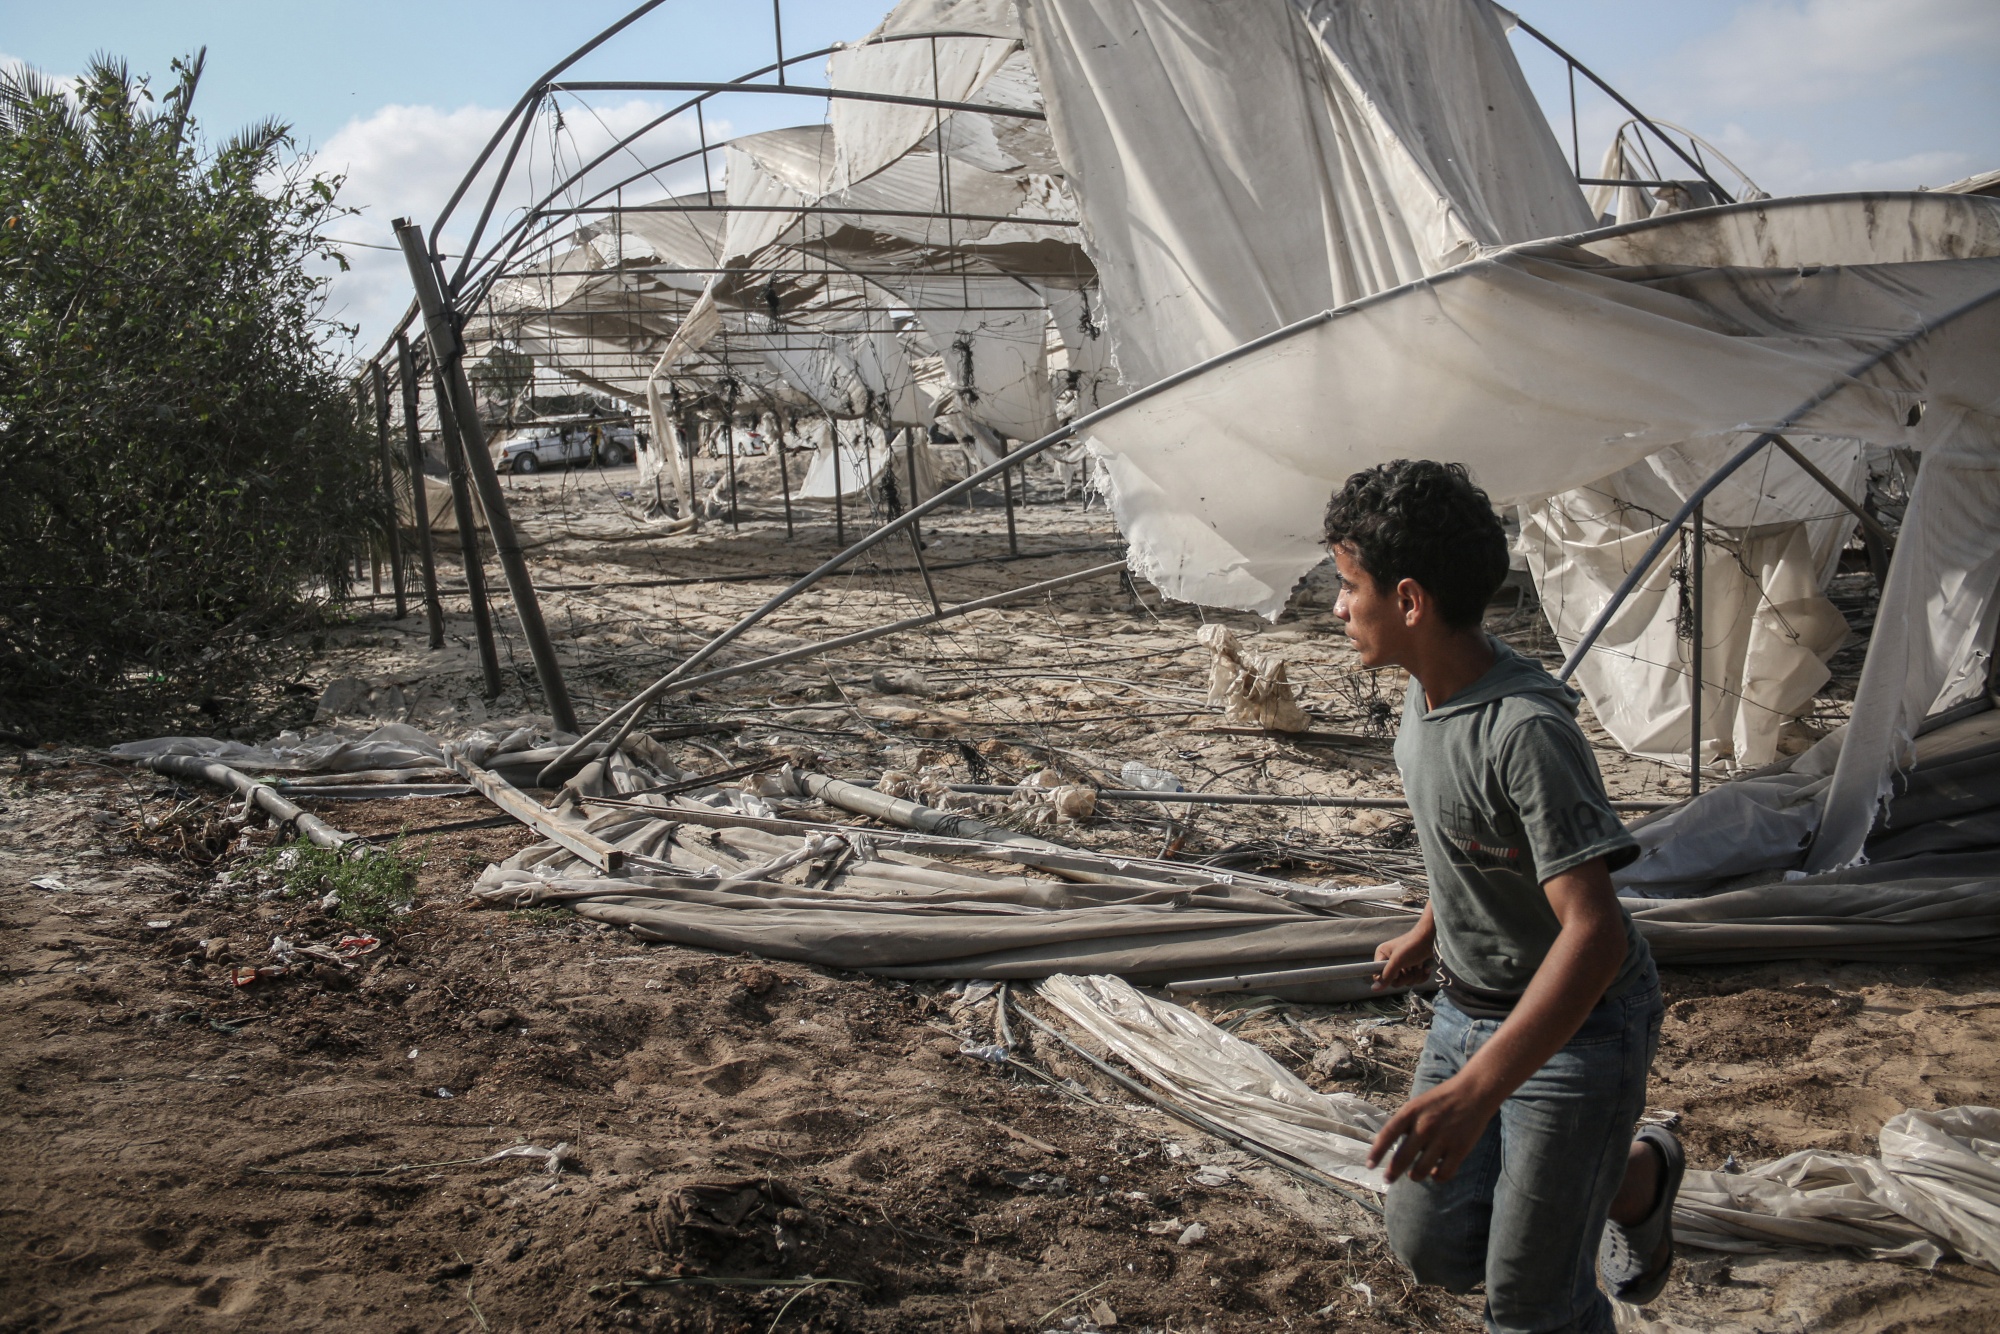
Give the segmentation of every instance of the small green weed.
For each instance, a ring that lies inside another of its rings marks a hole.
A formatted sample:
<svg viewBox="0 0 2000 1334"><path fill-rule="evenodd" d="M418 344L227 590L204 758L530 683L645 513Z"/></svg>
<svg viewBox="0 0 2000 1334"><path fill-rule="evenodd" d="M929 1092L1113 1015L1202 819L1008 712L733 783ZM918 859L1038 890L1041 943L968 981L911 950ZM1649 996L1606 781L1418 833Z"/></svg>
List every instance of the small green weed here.
<svg viewBox="0 0 2000 1334"><path fill-rule="evenodd" d="M508 911L507 920L511 923L521 924L543 929L557 929L574 920L574 915L567 907L539 906Z"/></svg>
<svg viewBox="0 0 2000 1334"><path fill-rule="evenodd" d="M361 850L358 856L318 847L302 838L267 855L266 863L281 876L286 898L322 898L331 893L336 901L329 911L358 927L378 924L413 906L415 875L423 863L421 858L404 852L399 839L380 849Z"/></svg>

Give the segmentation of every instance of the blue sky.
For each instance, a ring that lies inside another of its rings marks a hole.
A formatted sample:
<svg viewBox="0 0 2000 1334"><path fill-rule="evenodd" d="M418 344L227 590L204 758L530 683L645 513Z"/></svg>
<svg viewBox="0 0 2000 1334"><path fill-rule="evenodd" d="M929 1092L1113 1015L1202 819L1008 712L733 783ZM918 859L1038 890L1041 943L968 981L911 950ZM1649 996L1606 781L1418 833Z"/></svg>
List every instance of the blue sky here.
<svg viewBox="0 0 2000 1334"><path fill-rule="evenodd" d="M365 211L344 224L344 234L381 243L395 214L432 217L502 113L547 66L629 9L627 1L423 0L170 0L0 0L0 59L24 61L56 74L74 73L93 52L108 51L165 80L169 59L205 44L210 57L196 115L216 134L270 114L289 121L323 168L348 175L345 201ZM2000 0L1519 0L1515 9L1652 114L1699 130L1771 193L1937 184L2000 166ZM587 78L728 79L771 58L771 10L764 1L669 0L578 69ZM360 343L370 350L409 298L395 255L355 250L355 270L337 283L334 312L365 329ZM887 0L786 0L785 47L792 54L863 36L887 8ZM1531 44L1517 44L1524 67L1567 143L1567 90L1560 63ZM730 108L726 130L739 133L818 114L819 107L769 100ZM1622 113L1587 91L1582 100L1582 156L1592 169ZM639 124L654 105L639 97L598 103L606 128ZM596 131L571 125L579 141Z"/></svg>

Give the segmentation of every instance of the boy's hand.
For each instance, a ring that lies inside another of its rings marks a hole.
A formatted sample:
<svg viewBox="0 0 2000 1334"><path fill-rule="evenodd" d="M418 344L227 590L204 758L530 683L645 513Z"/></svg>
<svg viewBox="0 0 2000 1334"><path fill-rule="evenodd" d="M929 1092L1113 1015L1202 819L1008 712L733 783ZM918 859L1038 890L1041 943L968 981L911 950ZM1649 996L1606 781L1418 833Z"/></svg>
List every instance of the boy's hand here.
<svg viewBox="0 0 2000 1334"><path fill-rule="evenodd" d="M1435 933L1429 925L1428 912L1413 930L1379 945L1373 957L1383 965L1374 982L1374 990L1419 984L1431 971L1435 955L1434 943Z"/></svg>
<svg viewBox="0 0 2000 1334"><path fill-rule="evenodd" d="M1383 1172L1391 1183L1407 1172L1413 1181L1449 1181L1474 1148L1505 1097L1495 1098L1482 1092L1461 1073L1408 1102L1392 1116L1373 1140L1367 1161L1372 1168L1394 1147Z"/></svg>

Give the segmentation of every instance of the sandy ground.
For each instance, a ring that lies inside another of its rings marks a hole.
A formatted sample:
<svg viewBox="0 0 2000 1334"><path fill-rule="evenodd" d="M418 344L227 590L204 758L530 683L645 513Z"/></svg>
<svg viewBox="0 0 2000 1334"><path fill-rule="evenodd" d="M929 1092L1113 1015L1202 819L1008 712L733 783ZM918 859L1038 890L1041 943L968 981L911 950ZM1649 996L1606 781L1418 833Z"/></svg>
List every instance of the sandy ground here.
<svg viewBox="0 0 2000 1334"><path fill-rule="evenodd" d="M0 800L0 952L13 1002L0 1011L7 1155L0 1179L0 1242L12 1297L0 1329L173 1328L896 1330L1477 1328L1476 1301L1410 1285L1384 1250L1374 1217L1152 1112L1044 1039L1011 1071L959 1056L964 1021L939 989L633 942L557 911L510 913L468 907L463 892L482 867L530 841L512 825L415 834L405 845L425 858L418 906L353 965L234 987L230 967L268 961L272 937L336 944L349 930L297 904L243 892L273 835L220 827L226 803L82 752L54 750L10 762ZM1321 589L1274 625L1224 617L1258 651L1282 653L1332 744L1306 747L1215 731L1196 612L1106 578L1044 599L669 700L657 718L740 722L737 734L676 741L691 769L802 747L847 777L903 772L936 795L944 781L1011 781L1038 766L1108 781L1135 758L1207 791L1392 793L1385 727L1401 686L1356 669ZM1668 972L1670 1011L1651 1104L1677 1114L1695 1166L1752 1161L1811 1146L1869 1151L1882 1120L1902 1109L1991 1100L2000 1023L2000 971L1793 965ZM636 537L626 470L509 481L581 714L593 718L833 548L831 515L802 506L791 537L761 492L749 521L679 538ZM2000 1276L1951 1262L1932 1273L1823 1252L1737 1257L1691 1252L1663 1300L1626 1325L1697 1330L1967 1330L1991 1328ZM1307 880L1422 885L1406 824L1391 813L1107 805L1095 821L1044 825L1042 809L939 795L1069 842L1261 867ZM366 602L284 694L302 725L328 683L353 677L376 711L445 732L538 710L527 654L502 611L507 689L484 701L463 598L450 598L447 648L428 651L420 622ZM1420 1005L1276 1006L1250 1000L1205 1008L1316 1084L1394 1102L1423 1037ZM1104 511L1055 504L1046 488L1016 519L1020 550L1069 554L985 564L1010 552L1000 509L957 510L927 525L925 558L947 603L1115 558L1075 551L1115 540ZM907 542L783 610L745 642L746 656L831 636L928 606ZM364 835L481 820L492 808L465 799L315 804L324 819ZM1614 796L1673 797L1685 775L1599 748ZM1537 613L1502 601L1489 624L1529 652L1553 650ZM555 1173L545 1159L490 1153L569 1145Z"/></svg>

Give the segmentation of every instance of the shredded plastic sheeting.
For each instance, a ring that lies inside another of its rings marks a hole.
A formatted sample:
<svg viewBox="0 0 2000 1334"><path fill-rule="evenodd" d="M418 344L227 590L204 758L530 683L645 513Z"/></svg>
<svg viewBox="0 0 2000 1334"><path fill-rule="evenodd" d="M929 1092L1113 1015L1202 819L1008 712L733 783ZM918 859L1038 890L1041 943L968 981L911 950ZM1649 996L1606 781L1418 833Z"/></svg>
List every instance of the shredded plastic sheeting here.
<svg viewBox="0 0 2000 1334"><path fill-rule="evenodd" d="M354 772L377 769L434 768L444 763L443 749L422 730L400 723L389 723L357 736L335 731L303 735L286 731L264 747L202 737L168 737L122 743L108 748L112 756L139 761L161 755L176 755L220 762L236 769L266 772Z"/></svg>
<svg viewBox="0 0 2000 1334"><path fill-rule="evenodd" d="M1631 225L1679 239L1600 232L1521 245L1360 302L1101 419L1090 431L1114 485L1113 506L1139 571L1174 597L1275 615L1300 577L1320 561L1324 500L1354 471L1429 449L1463 461L1498 503L1524 502L1589 483L1673 446L1735 442L1839 385L1795 424L1802 433L1859 437L1884 446L1927 447L1953 415L1934 407L1910 424L1923 400L1981 405L2000 398L2000 375L1973 354L2000 341L2000 299L1944 324L1941 317L2000 290L2000 201L1939 194L1813 197L1681 214ZM1857 380L1845 378L1856 363L1927 327L1932 332Z"/></svg>
<svg viewBox="0 0 2000 1334"><path fill-rule="evenodd" d="M1720 524L1711 510L1702 547L1703 761L1756 770L1774 761L1781 725L1803 712L1831 675L1824 659L1847 639L1848 624L1821 590L1855 521L1814 483L1826 514L1811 521L1787 521L1785 507L1745 505L1737 525ZM1629 753L1669 763L1686 763L1691 739L1692 634L1683 635L1684 591L1694 550L1685 534L1679 552L1660 560L1628 597L1608 637L1580 663L1576 677L1608 733ZM1659 515L1673 513L1685 499L1676 488L1632 486L1629 478L1655 479L1652 465L1686 452L1672 449L1595 486L1574 490L1521 509L1523 550L1547 616L1561 643L1573 645L1660 531ZM1790 460L1776 454L1737 473L1746 482L1809 480ZM1700 453L1708 467L1684 484L1690 494L1724 458L1719 444ZM1859 445L1841 442L1850 465L1859 462Z"/></svg>
<svg viewBox="0 0 2000 1334"><path fill-rule="evenodd" d="M1859 860L1900 769L1908 766L1910 741L1926 716L1985 690L2000 611L2000 415L1961 409L1936 414L1946 419L1942 441L1925 454L1886 584L1852 713L1806 869L1823 872Z"/></svg>
<svg viewBox="0 0 2000 1334"><path fill-rule="evenodd" d="M1640 858L1613 876L1622 894L1644 898L1676 898L1753 885L1783 876L1794 884L1858 883L1851 872L1807 873L1809 851L1822 824L1832 777L1851 735L1851 727L1836 731L1783 767L1709 789L1689 803L1636 824L1631 830L1642 849ZM1959 872L1945 855L1980 851L1991 857L2000 843L2000 710L1989 709L1941 725L1908 746L1914 767L1894 778L1891 797L1863 844L1869 866L1866 881L1911 881ZM1883 651L1901 657L1902 647L1886 643Z"/></svg>
<svg viewBox="0 0 2000 1334"><path fill-rule="evenodd" d="M1288 678L1288 665L1280 655L1245 653L1233 631L1220 623L1210 623L1197 631L1197 640L1210 650L1212 657L1207 703L1224 709L1225 721L1290 732L1308 730L1312 719L1297 702L1296 693Z"/></svg>
<svg viewBox="0 0 2000 1334"><path fill-rule="evenodd" d="M1573 176L1507 45L1504 11L1482 0L1408 0L1393 6L1277 0L1036 0L1022 8L1023 29L1047 105L1050 129L1082 209L1104 290L1116 360L1128 385L1141 386L1307 315L1438 272L1490 246L1573 232L1593 225ZM1277 400L1243 403L1242 429L1253 434Z"/></svg>
<svg viewBox="0 0 2000 1334"><path fill-rule="evenodd" d="M1344 1093L1323 1094L1312 1089L1258 1047L1227 1032L1183 1006L1146 996L1118 977L1056 975L1042 982L1037 993L1110 1051L1183 1104L1251 1140L1331 1176L1379 1193L1387 1188L1380 1172L1365 1165L1368 1146L1389 1115L1364 1099Z"/></svg>
<svg viewBox="0 0 2000 1334"><path fill-rule="evenodd" d="M1860 1249L1881 1258L1931 1265L1949 1254L2000 1271L2000 1109L1964 1105L1935 1112L1908 1110L1887 1121L1880 1133L1880 1157L1811 1150L1734 1173L1688 1171L1674 1213L1674 1236L1685 1245L1739 1252L1794 1246ZM1335 1177L1381 1192L1382 1175L1364 1166L1368 1144L1389 1114L1354 1095L1316 1093L1262 1051L1182 1006L1144 995L1116 977L1054 976L1042 983L1038 993L1091 1037L1176 1099L1230 1130Z"/></svg>
<svg viewBox="0 0 2000 1334"><path fill-rule="evenodd" d="M1809 1150L1736 1174L1690 1170L1685 1178L1674 1215L1675 1237L1687 1244L1728 1251L1754 1251L1789 1245L1859 1248L1880 1257L1930 1265L1950 1253L1991 1270L2000 1270L2000 1109L1962 1105L1934 1112L1910 1110L1887 1121L1880 1134L1880 1157Z"/></svg>

